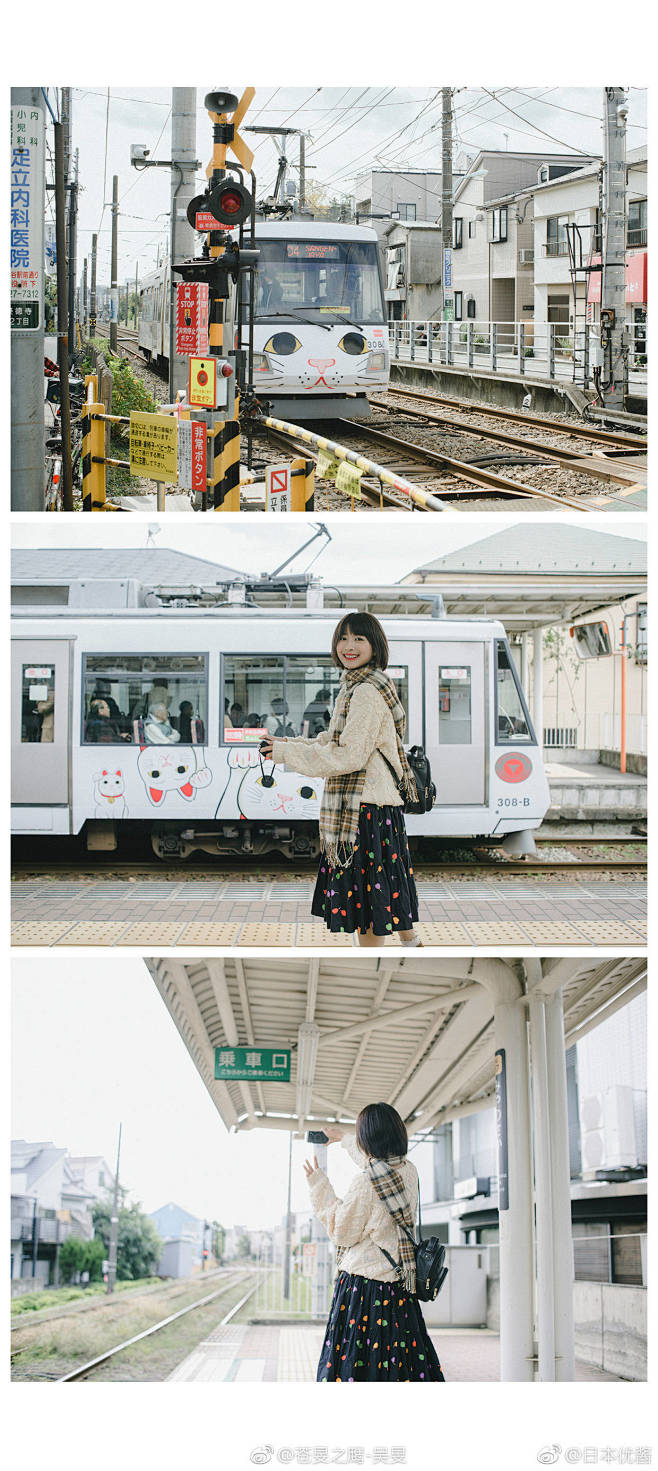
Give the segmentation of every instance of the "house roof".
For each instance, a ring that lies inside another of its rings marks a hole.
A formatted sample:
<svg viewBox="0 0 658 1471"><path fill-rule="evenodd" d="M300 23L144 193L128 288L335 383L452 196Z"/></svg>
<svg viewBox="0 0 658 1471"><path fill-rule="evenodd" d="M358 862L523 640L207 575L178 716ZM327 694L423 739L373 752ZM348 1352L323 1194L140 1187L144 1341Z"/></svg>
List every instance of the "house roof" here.
<svg viewBox="0 0 658 1471"><path fill-rule="evenodd" d="M96 579L135 579L145 584L190 583L207 585L244 575L234 569L218 563L164 547L108 548L37 548L15 549L12 553L12 577L19 580L41 582L50 580L69 581Z"/></svg>
<svg viewBox="0 0 658 1471"><path fill-rule="evenodd" d="M583 529L578 525L545 524L533 526L525 522L508 528L423 565L414 571L428 577L440 572L467 571L540 573L575 572L583 575L615 572L647 573L647 542ZM400 580L406 582L413 573Z"/></svg>
<svg viewBox="0 0 658 1471"><path fill-rule="evenodd" d="M529 162L537 162L538 166L543 163L558 163L573 162L581 160L584 165L588 164L592 156L588 155L565 153L536 153L523 151L491 150L480 150L473 161L454 194L455 203L472 177L479 172L482 161L488 158L501 158L521 160Z"/></svg>

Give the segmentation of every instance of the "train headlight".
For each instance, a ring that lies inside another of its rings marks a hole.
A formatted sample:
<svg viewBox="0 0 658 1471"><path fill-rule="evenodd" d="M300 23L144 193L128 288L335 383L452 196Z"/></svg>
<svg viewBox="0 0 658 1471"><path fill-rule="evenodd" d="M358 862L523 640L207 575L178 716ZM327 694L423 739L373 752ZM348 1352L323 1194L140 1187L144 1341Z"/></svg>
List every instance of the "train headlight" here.
<svg viewBox="0 0 658 1471"><path fill-rule="evenodd" d="M265 351L285 356L293 354L301 348L302 344L298 338L292 332L276 332L268 341L265 346Z"/></svg>
<svg viewBox="0 0 658 1471"><path fill-rule="evenodd" d="M367 367L367 372L386 372L386 354L382 351L369 352Z"/></svg>
<svg viewBox="0 0 658 1471"><path fill-rule="evenodd" d="M270 363L266 353L265 352L259 353L255 352L253 356L253 368L255 373L268 373L272 371Z"/></svg>

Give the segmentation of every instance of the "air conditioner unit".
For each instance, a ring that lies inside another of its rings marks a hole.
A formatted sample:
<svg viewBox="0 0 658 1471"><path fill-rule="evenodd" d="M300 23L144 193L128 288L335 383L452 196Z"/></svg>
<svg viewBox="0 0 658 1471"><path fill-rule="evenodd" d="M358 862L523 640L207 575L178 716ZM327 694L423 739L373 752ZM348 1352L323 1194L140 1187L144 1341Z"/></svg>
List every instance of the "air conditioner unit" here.
<svg viewBox="0 0 658 1471"><path fill-rule="evenodd" d="M530 264L534 262L534 248L523 248L519 250L519 262L522 264Z"/></svg>
<svg viewBox="0 0 658 1471"><path fill-rule="evenodd" d="M638 1164L633 1106L632 1087L615 1085L602 1092L583 1097L581 1101L580 1114L583 1171L585 1175L608 1169L634 1168Z"/></svg>

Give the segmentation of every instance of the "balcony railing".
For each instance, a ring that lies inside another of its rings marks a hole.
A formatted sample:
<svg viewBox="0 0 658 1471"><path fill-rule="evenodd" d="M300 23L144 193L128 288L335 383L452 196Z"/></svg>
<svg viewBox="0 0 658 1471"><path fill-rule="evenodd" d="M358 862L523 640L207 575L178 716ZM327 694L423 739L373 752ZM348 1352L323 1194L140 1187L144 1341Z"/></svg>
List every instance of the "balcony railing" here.
<svg viewBox="0 0 658 1471"><path fill-rule="evenodd" d="M647 226L640 228L628 228L627 233L627 248L633 248L641 247L647 245Z"/></svg>
<svg viewBox="0 0 658 1471"><path fill-rule="evenodd" d="M542 246L542 253L544 257L550 257L567 256L569 252L567 239L563 240L554 240L546 241Z"/></svg>

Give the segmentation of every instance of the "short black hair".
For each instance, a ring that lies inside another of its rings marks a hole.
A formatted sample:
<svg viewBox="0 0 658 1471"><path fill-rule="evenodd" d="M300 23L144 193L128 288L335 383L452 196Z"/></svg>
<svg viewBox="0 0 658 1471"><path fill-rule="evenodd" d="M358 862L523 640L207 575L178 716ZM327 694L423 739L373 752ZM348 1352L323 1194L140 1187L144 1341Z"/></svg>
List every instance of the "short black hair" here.
<svg viewBox="0 0 658 1471"><path fill-rule="evenodd" d="M397 1156L406 1156L408 1147L408 1134L403 1120L395 1108L383 1101L364 1106L356 1119L356 1142L363 1153L378 1159L386 1159Z"/></svg>
<svg viewBox="0 0 658 1471"><path fill-rule="evenodd" d="M355 611L344 615L333 633L331 653L333 663L340 668L344 668L337 654L337 644L348 632L366 638L370 644L373 651L371 663L374 668L384 670L388 667L389 653L388 642L383 627L376 617L366 612Z"/></svg>

